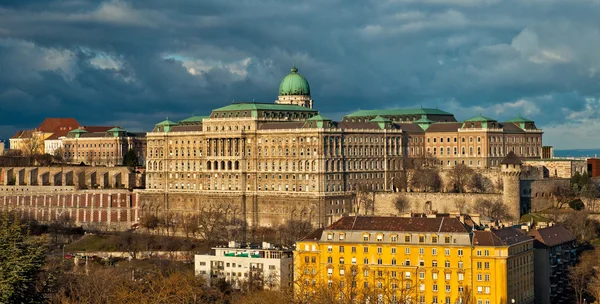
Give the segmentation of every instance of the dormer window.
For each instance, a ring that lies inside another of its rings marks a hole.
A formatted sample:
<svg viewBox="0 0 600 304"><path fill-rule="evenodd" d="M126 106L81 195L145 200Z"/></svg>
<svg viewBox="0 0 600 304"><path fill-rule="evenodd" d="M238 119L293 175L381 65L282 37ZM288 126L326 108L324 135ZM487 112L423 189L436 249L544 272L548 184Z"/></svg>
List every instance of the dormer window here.
<svg viewBox="0 0 600 304"><path fill-rule="evenodd" d="M367 233L366 233L364 234L363 235L363 241L369 241L370 237L371 236Z"/></svg>
<svg viewBox="0 0 600 304"><path fill-rule="evenodd" d="M328 233L327 236L327 240L333 240L333 233Z"/></svg>
<svg viewBox="0 0 600 304"><path fill-rule="evenodd" d="M382 242L383 240L383 234L378 234L377 236L377 240L378 242Z"/></svg>

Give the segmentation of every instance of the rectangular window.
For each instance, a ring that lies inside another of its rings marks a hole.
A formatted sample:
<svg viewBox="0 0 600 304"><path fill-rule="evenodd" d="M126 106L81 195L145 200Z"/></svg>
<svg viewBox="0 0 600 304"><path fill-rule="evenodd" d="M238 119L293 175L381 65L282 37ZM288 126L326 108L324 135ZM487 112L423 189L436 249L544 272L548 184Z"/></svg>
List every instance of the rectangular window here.
<svg viewBox="0 0 600 304"><path fill-rule="evenodd" d="M463 256L463 249L458 249L458 256Z"/></svg>
<svg viewBox="0 0 600 304"><path fill-rule="evenodd" d="M433 256L437 255L437 248L432 248L432 255L435 255Z"/></svg>
<svg viewBox="0 0 600 304"><path fill-rule="evenodd" d="M410 235L406 235L405 237L405 241L406 243L410 243L411 241L411 236Z"/></svg>
<svg viewBox="0 0 600 304"><path fill-rule="evenodd" d="M450 256L450 249L446 248L445 251L445 256Z"/></svg>
<svg viewBox="0 0 600 304"><path fill-rule="evenodd" d="M424 248L419 248L419 253L420 255L424 255Z"/></svg>
<svg viewBox="0 0 600 304"><path fill-rule="evenodd" d="M339 252L342 253L344 253L344 246L340 246L339 248Z"/></svg>
<svg viewBox="0 0 600 304"><path fill-rule="evenodd" d="M377 247L377 252L378 254L382 254L382 247Z"/></svg>
<svg viewBox="0 0 600 304"><path fill-rule="evenodd" d="M391 251L392 254L396 254L396 249L397 248L393 247L392 246Z"/></svg>
<svg viewBox="0 0 600 304"><path fill-rule="evenodd" d="M405 254L410 254L410 248L406 247L408 248L405 248Z"/></svg>

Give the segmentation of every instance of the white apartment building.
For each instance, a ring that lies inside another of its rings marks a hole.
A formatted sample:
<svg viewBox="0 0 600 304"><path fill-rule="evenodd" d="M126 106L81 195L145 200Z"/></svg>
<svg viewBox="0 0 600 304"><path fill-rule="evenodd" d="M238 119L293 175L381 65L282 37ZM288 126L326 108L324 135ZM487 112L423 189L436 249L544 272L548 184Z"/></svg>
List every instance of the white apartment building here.
<svg viewBox="0 0 600 304"><path fill-rule="evenodd" d="M195 255L195 269L196 275L203 277L209 284L215 282L219 279L223 279L230 283L234 289L241 289L245 284L260 284L266 289L278 289L287 287L291 288L293 281L293 254L291 250L276 248L267 242L263 242L261 246L240 246L238 242L230 241L228 247L219 247L213 248L215 255Z"/></svg>

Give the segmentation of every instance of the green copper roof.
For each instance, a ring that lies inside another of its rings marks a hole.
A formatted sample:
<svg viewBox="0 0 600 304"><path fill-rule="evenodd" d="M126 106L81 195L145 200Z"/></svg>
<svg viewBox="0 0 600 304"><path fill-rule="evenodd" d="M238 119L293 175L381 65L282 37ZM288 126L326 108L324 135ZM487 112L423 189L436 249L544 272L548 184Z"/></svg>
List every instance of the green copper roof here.
<svg viewBox="0 0 600 304"><path fill-rule="evenodd" d="M280 104L270 103L248 102L242 102L238 103L235 103L219 108L212 110L215 111L254 111L258 110L265 111L293 111L312 112L316 112L316 110L296 105Z"/></svg>
<svg viewBox="0 0 600 304"><path fill-rule="evenodd" d="M413 123L420 124L430 124L435 122L431 120L426 118L425 114L424 116L419 119L414 121Z"/></svg>
<svg viewBox="0 0 600 304"><path fill-rule="evenodd" d="M166 119L166 120L160 122L155 125L160 126L174 126L178 124L172 121L168 120L168 116Z"/></svg>
<svg viewBox="0 0 600 304"><path fill-rule="evenodd" d="M320 128L324 128L332 126L332 120L328 118L321 115L316 115L306 120L304 127L313 128L313 127Z"/></svg>
<svg viewBox="0 0 600 304"><path fill-rule="evenodd" d="M532 122L534 121L523 117L519 114L518 116L514 118L507 121L508 122L519 123L528 122Z"/></svg>
<svg viewBox="0 0 600 304"><path fill-rule="evenodd" d="M194 116L190 117L180 121L180 123L188 123L197 122L201 123L204 119L209 118L209 116Z"/></svg>
<svg viewBox="0 0 600 304"><path fill-rule="evenodd" d="M127 131L118 127L115 127L111 129L106 132L125 132Z"/></svg>
<svg viewBox="0 0 600 304"><path fill-rule="evenodd" d="M349 114L345 117L353 117L376 116L380 115L383 116L414 115L453 115L451 113L437 109L429 108L418 108L414 109L399 109L377 110L359 110Z"/></svg>
<svg viewBox="0 0 600 304"><path fill-rule="evenodd" d="M466 120L464 121L468 122L480 122L497 121L491 118L480 115Z"/></svg>
<svg viewBox="0 0 600 304"><path fill-rule="evenodd" d="M291 70L291 73L284 77L280 84L279 91L279 95L310 95L310 89L307 79L300 74L296 72L299 70L294 65Z"/></svg>
<svg viewBox="0 0 600 304"><path fill-rule="evenodd" d="M370 120L370 122L380 122L387 123L392 122L392 121L388 119L378 115L378 116L373 119Z"/></svg>
<svg viewBox="0 0 600 304"><path fill-rule="evenodd" d="M321 121L332 120L328 118L321 115L317 115L315 116L314 116L308 119L308 121Z"/></svg>

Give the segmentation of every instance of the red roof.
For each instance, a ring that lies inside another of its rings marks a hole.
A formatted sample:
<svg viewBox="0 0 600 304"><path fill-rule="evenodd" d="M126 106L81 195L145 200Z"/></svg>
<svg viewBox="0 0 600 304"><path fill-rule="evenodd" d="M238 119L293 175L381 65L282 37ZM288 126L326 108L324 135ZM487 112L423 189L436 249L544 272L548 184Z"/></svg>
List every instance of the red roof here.
<svg viewBox="0 0 600 304"><path fill-rule="evenodd" d="M418 217L393 217L371 216L348 216L340 219L329 226L325 230L347 230L370 231L393 231L416 232L437 232L460 233L466 233L470 232L471 228L461 222L459 218L447 217L426 218Z"/></svg>
<svg viewBox="0 0 600 304"><path fill-rule="evenodd" d="M548 227L534 230L530 231L529 235L535 238L536 242L536 245L538 245L537 241L547 247L553 247L558 245L575 241L576 239L565 227L558 225Z"/></svg>
<svg viewBox="0 0 600 304"><path fill-rule="evenodd" d="M47 118L38 126L37 130L46 133L55 133L61 131L65 131L67 132L74 129L78 128L79 124L75 118Z"/></svg>
<svg viewBox="0 0 600 304"><path fill-rule="evenodd" d="M24 138L31 138L34 130L18 130L11 138L11 139Z"/></svg>
<svg viewBox="0 0 600 304"><path fill-rule="evenodd" d="M508 227L502 229L487 231L475 231L474 233L473 244L480 246L508 246L519 243L531 240L531 238L519 229Z"/></svg>

